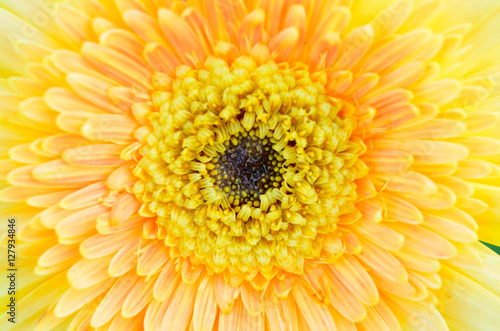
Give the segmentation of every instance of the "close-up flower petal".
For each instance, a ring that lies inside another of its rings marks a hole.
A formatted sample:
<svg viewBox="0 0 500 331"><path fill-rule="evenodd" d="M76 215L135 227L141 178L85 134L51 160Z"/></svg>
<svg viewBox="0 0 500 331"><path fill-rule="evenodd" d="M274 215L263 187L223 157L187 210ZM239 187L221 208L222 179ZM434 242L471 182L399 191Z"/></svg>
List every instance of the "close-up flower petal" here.
<svg viewBox="0 0 500 331"><path fill-rule="evenodd" d="M481 331L498 329L500 317L500 2L485 0L210 0L0 0L0 233L1 261L0 330L137 330L304 331L329 330Z"/></svg>

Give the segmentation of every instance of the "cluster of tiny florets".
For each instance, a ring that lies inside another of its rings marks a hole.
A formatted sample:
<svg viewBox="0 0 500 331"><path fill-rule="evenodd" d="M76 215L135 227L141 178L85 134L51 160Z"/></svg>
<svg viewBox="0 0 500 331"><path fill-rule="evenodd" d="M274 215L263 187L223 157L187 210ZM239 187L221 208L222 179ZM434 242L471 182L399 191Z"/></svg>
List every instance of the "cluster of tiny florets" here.
<svg viewBox="0 0 500 331"><path fill-rule="evenodd" d="M331 247L328 234L335 231L339 216L353 211L356 195L353 180L360 175L356 165L361 145L350 140L353 123L338 114L343 108L343 103L326 95L321 83L313 81L305 65L269 62L260 66L250 57L242 56L230 64L211 56L201 70L183 66L178 67L173 78L159 73L153 77L154 92L153 97L154 110L149 115L141 131L142 157L134 171L140 179L132 189L144 205L141 211L144 215L158 215L157 224L164 228L165 245L175 248L176 255L190 258L193 263L202 263L211 272L227 272L240 279L252 279L258 270L267 278L273 277L279 269L300 274L306 259L321 258L321 251Z"/></svg>

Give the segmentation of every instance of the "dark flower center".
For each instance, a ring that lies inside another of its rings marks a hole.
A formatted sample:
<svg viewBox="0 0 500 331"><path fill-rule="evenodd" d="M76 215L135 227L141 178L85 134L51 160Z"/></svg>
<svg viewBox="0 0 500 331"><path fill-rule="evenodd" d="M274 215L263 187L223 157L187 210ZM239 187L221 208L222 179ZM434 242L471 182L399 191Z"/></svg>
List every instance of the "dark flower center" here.
<svg viewBox="0 0 500 331"><path fill-rule="evenodd" d="M272 149L274 139L270 138L261 139L255 136L252 131L251 133L244 132L235 136L224 144L226 148L225 153L220 153L214 161L215 168L210 174L215 180L216 189L220 190L226 193L229 201L234 207L246 204L258 207L260 203L259 196L263 194L269 189L280 187L282 179L281 175L284 171L282 168L284 159L279 153Z"/></svg>

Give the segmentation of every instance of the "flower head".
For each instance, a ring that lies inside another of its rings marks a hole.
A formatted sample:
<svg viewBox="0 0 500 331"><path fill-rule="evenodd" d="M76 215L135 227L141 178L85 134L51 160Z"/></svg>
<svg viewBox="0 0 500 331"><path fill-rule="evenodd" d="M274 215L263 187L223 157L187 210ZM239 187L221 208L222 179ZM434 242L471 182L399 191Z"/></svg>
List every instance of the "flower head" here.
<svg viewBox="0 0 500 331"><path fill-rule="evenodd" d="M0 89L2 137L2 213L18 220L20 283L18 328L46 330L61 326L70 330L102 329L111 330L445 330L449 329L488 330L497 327L500 295L498 288L500 258L477 241L500 243L500 117L496 111L500 79L500 39L493 35L500 19L499 4L488 3L479 8L470 1L308 1L194 1L120 0L30 1L26 5L6 0L0 13L8 41L5 46ZM5 314L0 325L11 327Z"/></svg>

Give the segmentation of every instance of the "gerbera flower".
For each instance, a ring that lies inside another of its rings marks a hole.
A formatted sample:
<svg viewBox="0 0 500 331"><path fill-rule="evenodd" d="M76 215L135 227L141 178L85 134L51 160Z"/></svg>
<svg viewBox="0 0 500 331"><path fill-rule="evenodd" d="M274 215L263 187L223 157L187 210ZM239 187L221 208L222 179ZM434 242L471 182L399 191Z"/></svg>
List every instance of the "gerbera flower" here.
<svg viewBox="0 0 500 331"><path fill-rule="evenodd" d="M410 0L391 1L345 0L217 0L205 1L143 0L17 1L0 1L1 58L0 63L1 137L2 221L17 219L17 319L14 325L5 313L0 320L1 329L150 330L492 330L498 327L500 306L500 257L478 241L500 244L500 88L500 1ZM3 291L2 308L11 300Z"/></svg>

